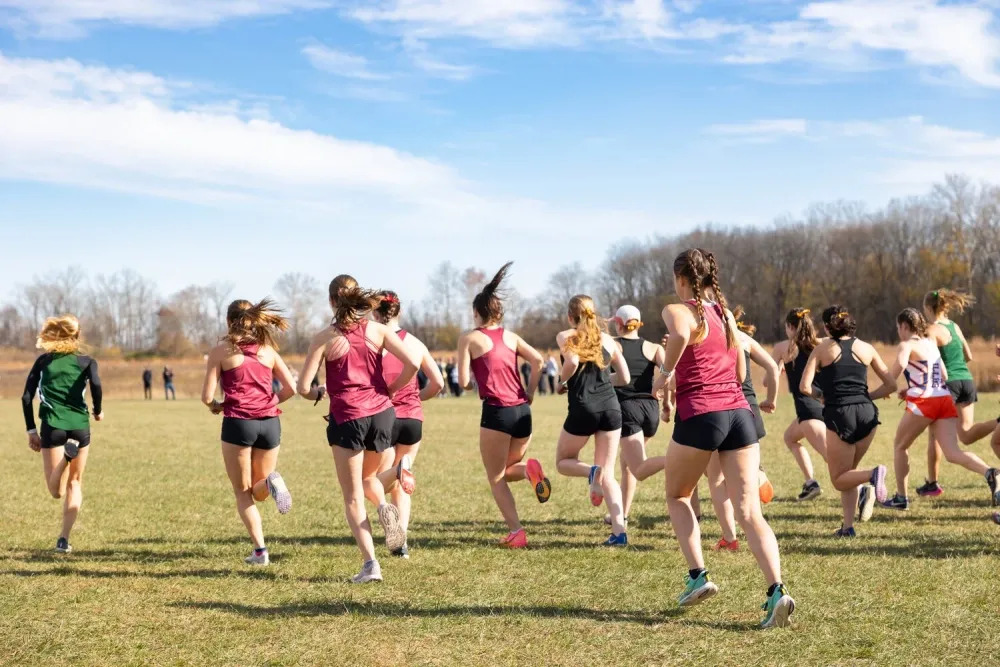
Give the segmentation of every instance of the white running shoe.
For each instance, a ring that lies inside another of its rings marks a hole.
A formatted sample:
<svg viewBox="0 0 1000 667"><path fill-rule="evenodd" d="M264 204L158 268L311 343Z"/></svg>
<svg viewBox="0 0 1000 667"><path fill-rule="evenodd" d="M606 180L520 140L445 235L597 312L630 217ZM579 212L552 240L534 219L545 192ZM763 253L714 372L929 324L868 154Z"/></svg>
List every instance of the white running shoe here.
<svg viewBox="0 0 1000 667"><path fill-rule="evenodd" d="M859 494L859 501L858 505L859 511L859 520L864 523L871 520L876 500L875 488L872 485L866 484L861 486Z"/></svg>
<svg viewBox="0 0 1000 667"><path fill-rule="evenodd" d="M363 565L361 571L350 579L350 583L355 584L363 584L383 581L380 565L376 559Z"/></svg>
<svg viewBox="0 0 1000 667"><path fill-rule="evenodd" d="M269 566L269 556L267 550L265 550L259 555L257 555L256 551L246 558L244 560L246 564L254 566Z"/></svg>
<svg viewBox="0 0 1000 667"><path fill-rule="evenodd" d="M391 504L384 503L377 508L379 522L383 529L386 541L386 545L390 552L400 550L406 543L406 535L399 521L399 512L397 507Z"/></svg>
<svg viewBox="0 0 1000 667"><path fill-rule="evenodd" d="M281 475L277 471L273 471L267 477L265 481L270 494L274 500L280 514L287 514L290 510L292 506L292 497Z"/></svg>

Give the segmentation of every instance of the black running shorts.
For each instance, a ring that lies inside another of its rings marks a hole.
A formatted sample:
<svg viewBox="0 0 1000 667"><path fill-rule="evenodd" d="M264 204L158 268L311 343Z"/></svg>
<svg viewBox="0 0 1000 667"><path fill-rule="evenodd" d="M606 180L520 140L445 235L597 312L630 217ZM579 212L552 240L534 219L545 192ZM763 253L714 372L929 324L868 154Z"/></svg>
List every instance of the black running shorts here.
<svg viewBox="0 0 1000 667"><path fill-rule="evenodd" d="M484 402L482 406L481 420L480 427L486 429L501 432L506 434L515 439L526 439L532 435L532 417L530 404L526 403L515 406L493 406Z"/></svg>
<svg viewBox="0 0 1000 667"><path fill-rule="evenodd" d="M598 412L593 412L580 408L570 411L564 423L563 428L570 435L581 437L589 437L599 432L610 432L620 430L623 424L622 411L617 407L613 409L605 409Z"/></svg>
<svg viewBox="0 0 1000 667"><path fill-rule="evenodd" d="M871 434L880 423L878 408L871 402L838 406L825 406L824 411L824 421L828 430L836 434L844 443L852 445L856 444Z"/></svg>
<svg viewBox="0 0 1000 667"><path fill-rule="evenodd" d="M660 402L653 397L637 397L620 400L621 416L621 437L628 437L642 432L646 439L654 437L657 431L660 420Z"/></svg>
<svg viewBox="0 0 1000 667"><path fill-rule="evenodd" d="M684 420L676 420L672 439L679 444L707 451L733 451L758 443L757 433L752 411L744 408L706 413Z"/></svg>
<svg viewBox="0 0 1000 667"><path fill-rule="evenodd" d="M69 438L75 440L79 443L79 448L87 447L90 443L90 429L76 429L66 430L53 428L43 421L39 433L42 448L49 449L64 446Z"/></svg>
<svg viewBox="0 0 1000 667"><path fill-rule="evenodd" d="M794 399L795 412L798 422L812 420L823 421L823 405L819 400L808 397L798 397Z"/></svg>
<svg viewBox="0 0 1000 667"><path fill-rule="evenodd" d="M956 405L974 404L978 401L977 389L973 380L954 380L946 382L946 385L949 390Z"/></svg>
<svg viewBox="0 0 1000 667"><path fill-rule="evenodd" d="M337 424L331 420L327 428L328 443L332 446L336 446L354 451L367 451L380 453L391 447L395 418L395 409L391 407L377 414L348 421L341 424Z"/></svg>
<svg viewBox="0 0 1000 667"><path fill-rule="evenodd" d="M754 423L759 443L766 435L766 432L762 414L755 396L754 398L747 397L748 403L753 414Z"/></svg>
<svg viewBox="0 0 1000 667"><path fill-rule="evenodd" d="M242 419L230 417L223 417L221 436L221 440L226 443L238 446L264 450L271 450L280 446L281 434L280 418L276 416L259 419Z"/></svg>
<svg viewBox="0 0 1000 667"><path fill-rule="evenodd" d="M391 441L393 445L402 445L406 446L413 445L420 443L422 438L422 421L417 419L409 418L401 419L397 418L394 423Z"/></svg>

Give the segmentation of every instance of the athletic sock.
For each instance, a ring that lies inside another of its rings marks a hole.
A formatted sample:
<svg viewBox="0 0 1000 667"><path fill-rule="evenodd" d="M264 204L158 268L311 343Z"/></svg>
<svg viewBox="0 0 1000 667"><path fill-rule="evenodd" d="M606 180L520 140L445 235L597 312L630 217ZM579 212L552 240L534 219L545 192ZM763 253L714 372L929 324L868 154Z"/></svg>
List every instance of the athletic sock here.
<svg viewBox="0 0 1000 667"><path fill-rule="evenodd" d="M254 549L254 555L259 557L260 556L267 552L267 550L266 546L262 546L262 547Z"/></svg>
<svg viewBox="0 0 1000 667"><path fill-rule="evenodd" d="M768 588L767 592L767 596L769 597L783 584L780 582L773 584Z"/></svg>
<svg viewBox="0 0 1000 667"><path fill-rule="evenodd" d="M703 568L689 569L689 577L694 581L707 571Z"/></svg>

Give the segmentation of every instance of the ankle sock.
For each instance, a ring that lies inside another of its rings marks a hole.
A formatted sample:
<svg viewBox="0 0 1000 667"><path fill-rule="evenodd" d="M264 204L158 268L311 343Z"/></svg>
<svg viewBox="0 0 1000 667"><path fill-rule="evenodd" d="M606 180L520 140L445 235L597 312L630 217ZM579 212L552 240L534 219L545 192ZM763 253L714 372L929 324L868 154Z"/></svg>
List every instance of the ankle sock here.
<svg viewBox="0 0 1000 667"><path fill-rule="evenodd" d="M707 571L703 568L689 569L689 576L693 581Z"/></svg>
<svg viewBox="0 0 1000 667"><path fill-rule="evenodd" d="M267 550L266 546L262 546L262 547L254 549L254 555L256 556L260 556L267 552Z"/></svg>
<svg viewBox="0 0 1000 667"><path fill-rule="evenodd" d="M768 588L767 592L767 596L769 597L783 584L780 582L773 584Z"/></svg>

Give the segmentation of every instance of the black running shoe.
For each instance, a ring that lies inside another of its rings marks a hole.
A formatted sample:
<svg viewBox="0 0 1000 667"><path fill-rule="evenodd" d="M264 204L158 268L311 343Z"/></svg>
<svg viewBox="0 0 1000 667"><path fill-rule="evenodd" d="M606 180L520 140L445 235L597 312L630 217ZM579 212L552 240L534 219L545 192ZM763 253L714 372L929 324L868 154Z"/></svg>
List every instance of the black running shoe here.
<svg viewBox="0 0 1000 667"><path fill-rule="evenodd" d="M850 527L846 528L842 526L842 527L835 532L834 536L837 538L852 538L856 537L856 533L854 528Z"/></svg>
<svg viewBox="0 0 1000 667"><path fill-rule="evenodd" d="M400 548L391 552L391 555L403 559L409 559L408 546L405 544Z"/></svg>
<svg viewBox="0 0 1000 667"><path fill-rule="evenodd" d="M991 467L987 472L985 476L990 489L992 505L995 507L1000 505L1000 477L1000 470Z"/></svg>
<svg viewBox="0 0 1000 667"><path fill-rule="evenodd" d="M811 480L803 485L802 490L796 500L800 502L803 501L811 500L822 494L822 490L819 483L815 480Z"/></svg>
<svg viewBox="0 0 1000 667"><path fill-rule="evenodd" d="M58 538L55 550L57 553L66 554L70 553L72 551L72 547L68 544L68 539L63 537Z"/></svg>
<svg viewBox="0 0 1000 667"><path fill-rule="evenodd" d="M80 449L79 447L80 443L74 439L67 439L67 440L64 446L64 455L67 461L71 461L78 457Z"/></svg>
<svg viewBox="0 0 1000 667"><path fill-rule="evenodd" d="M926 483L916 489L918 496L923 497L937 497L943 495L944 491L940 484L936 481L924 481Z"/></svg>
<svg viewBox="0 0 1000 667"><path fill-rule="evenodd" d="M883 503L881 503L884 508L905 511L909 509L909 503L907 498L899 495L900 494L895 494L894 496Z"/></svg>

